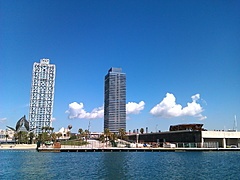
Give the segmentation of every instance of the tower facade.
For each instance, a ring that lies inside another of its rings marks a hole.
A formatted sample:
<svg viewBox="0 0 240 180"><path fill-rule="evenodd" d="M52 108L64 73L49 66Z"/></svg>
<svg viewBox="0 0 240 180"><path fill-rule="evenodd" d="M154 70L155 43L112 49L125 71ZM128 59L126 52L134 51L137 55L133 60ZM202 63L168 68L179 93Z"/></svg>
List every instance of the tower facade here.
<svg viewBox="0 0 240 180"><path fill-rule="evenodd" d="M104 129L107 128L111 131L109 132L118 133L120 129L124 129L126 132L126 74L122 73L122 69L120 68L111 68L108 72L108 73L105 77L104 98Z"/></svg>
<svg viewBox="0 0 240 180"><path fill-rule="evenodd" d="M55 65L51 64L48 63L50 63L49 59L41 59L39 64L35 62L33 66L32 77L32 83L30 97L30 101L29 122L30 130L36 134L38 134L42 132L42 127L52 127L52 122L51 124L53 109L54 97L55 75Z"/></svg>

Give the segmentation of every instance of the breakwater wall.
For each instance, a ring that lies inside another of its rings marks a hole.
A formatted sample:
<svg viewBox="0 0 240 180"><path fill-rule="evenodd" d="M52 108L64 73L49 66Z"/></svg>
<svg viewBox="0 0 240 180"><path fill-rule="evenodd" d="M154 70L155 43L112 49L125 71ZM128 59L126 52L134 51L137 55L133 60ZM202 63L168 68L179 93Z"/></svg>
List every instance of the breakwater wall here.
<svg viewBox="0 0 240 180"><path fill-rule="evenodd" d="M185 152L210 151L240 151L240 148L41 148L41 147L36 150L39 152Z"/></svg>

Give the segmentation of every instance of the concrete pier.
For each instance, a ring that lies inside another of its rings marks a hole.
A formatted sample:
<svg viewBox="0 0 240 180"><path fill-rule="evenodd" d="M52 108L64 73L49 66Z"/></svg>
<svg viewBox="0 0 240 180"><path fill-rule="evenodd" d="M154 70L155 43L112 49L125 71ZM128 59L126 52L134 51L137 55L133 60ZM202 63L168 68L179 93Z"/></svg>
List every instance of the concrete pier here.
<svg viewBox="0 0 240 180"><path fill-rule="evenodd" d="M210 151L240 151L240 148L44 148L40 147L39 149L38 147L38 152L193 152Z"/></svg>

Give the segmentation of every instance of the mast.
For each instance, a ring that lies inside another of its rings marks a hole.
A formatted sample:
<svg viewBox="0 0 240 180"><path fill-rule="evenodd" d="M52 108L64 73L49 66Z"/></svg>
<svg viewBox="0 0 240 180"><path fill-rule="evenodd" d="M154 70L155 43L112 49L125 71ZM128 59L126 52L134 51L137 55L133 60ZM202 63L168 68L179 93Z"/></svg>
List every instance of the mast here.
<svg viewBox="0 0 240 180"><path fill-rule="evenodd" d="M237 119L235 114L234 124L233 131L234 129L237 133Z"/></svg>

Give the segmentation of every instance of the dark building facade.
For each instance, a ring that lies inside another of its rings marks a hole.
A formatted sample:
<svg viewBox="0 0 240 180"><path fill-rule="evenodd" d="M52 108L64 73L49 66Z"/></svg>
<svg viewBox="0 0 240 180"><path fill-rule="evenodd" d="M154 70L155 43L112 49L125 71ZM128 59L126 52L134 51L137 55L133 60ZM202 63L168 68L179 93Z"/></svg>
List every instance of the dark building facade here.
<svg viewBox="0 0 240 180"><path fill-rule="evenodd" d="M108 128L111 132L115 133L119 132L119 129L123 129L126 130L126 74L122 73L122 69L120 68L112 68L107 72L109 73L105 76L104 97L104 129Z"/></svg>
<svg viewBox="0 0 240 180"><path fill-rule="evenodd" d="M154 133L140 134L136 135L136 134L129 135L128 138L130 141L134 141L135 142L138 135L138 140L141 143L149 143L151 144L156 143L160 143L160 144L164 142L177 143L201 143L202 140L201 131L196 131L185 130L181 131L173 131Z"/></svg>
<svg viewBox="0 0 240 180"><path fill-rule="evenodd" d="M15 129L13 127L7 126L8 128L16 132L21 132L19 131L25 132L29 132L30 128L29 130L29 123L26 119L26 116L25 115L17 121Z"/></svg>

